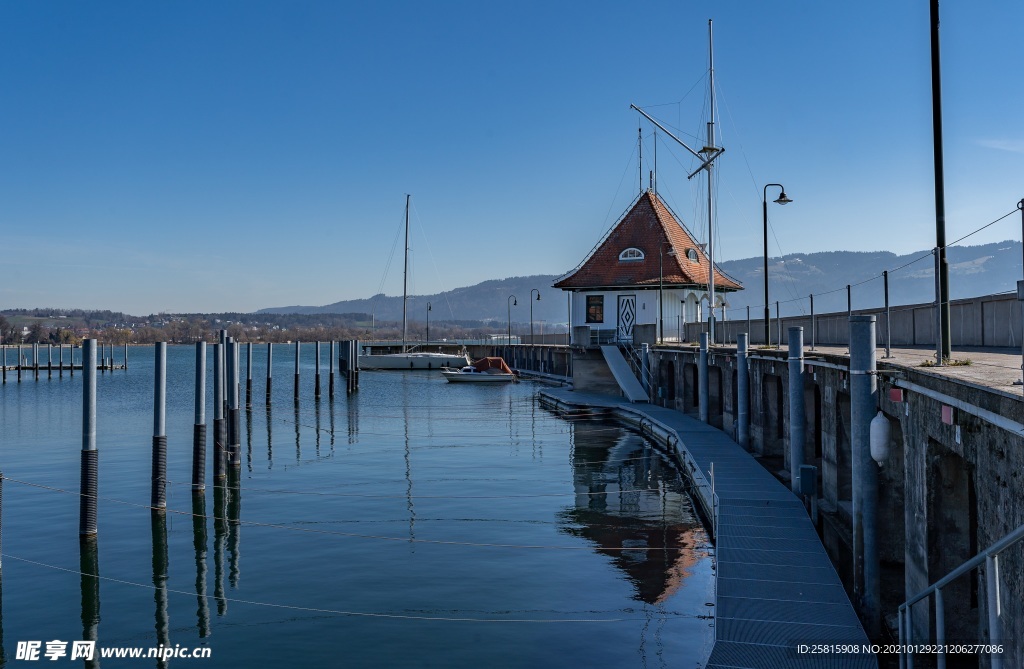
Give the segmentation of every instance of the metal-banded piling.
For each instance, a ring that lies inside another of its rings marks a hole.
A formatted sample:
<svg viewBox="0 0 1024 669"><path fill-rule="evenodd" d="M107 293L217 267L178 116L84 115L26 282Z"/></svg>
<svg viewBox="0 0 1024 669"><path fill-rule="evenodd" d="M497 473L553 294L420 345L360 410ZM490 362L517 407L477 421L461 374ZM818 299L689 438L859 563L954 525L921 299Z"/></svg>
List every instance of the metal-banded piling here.
<svg viewBox="0 0 1024 669"><path fill-rule="evenodd" d="M271 405L272 389L272 378L273 356L273 343L267 343L267 369L266 384L265 399L267 407Z"/></svg>
<svg viewBox="0 0 1024 669"><path fill-rule="evenodd" d="M296 341L295 350L295 360L294 383L294 402L299 403L300 381L300 356L301 342Z"/></svg>
<svg viewBox="0 0 1024 669"><path fill-rule="evenodd" d="M709 337L708 333L701 333L700 337L700 341L698 373L698 399L699 417L702 422L708 423L710 414L709 409L709 380L708 359Z"/></svg>
<svg viewBox="0 0 1024 669"><path fill-rule="evenodd" d="M194 436L193 440L192 489L196 491L205 490L206 453L206 425L205 412L206 390L206 342L196 342L195 409Z"/></svg>
<svg viewBox="0 0 1024 669"><path fill-rule="evenodd" d="M229 388L229 419L230 423L228 448L229 462L234 468L241 465L240 448L241 441L240 418L240 385L239 344L233 341L229 344L230 358L229 364L232 370L228 377L231 381Z"/></svg>
<svg viewBox="0 0 1024 669"><path fill-rule="evenodd" d="M321 395L321 383L320 360L320 342L318 339L315 343L315 369L314 392L314 399L319 400Z"/></svg>
<svg viewBox="0 0 1024 669"><path fill-rule="evenodd" d="M166 507L166 450L167 446L166 425L166 364L167 346L166 342L157 342L155 346L154 379L154 423L152 468L151 506L156 510L163 511Z"/></svg>
<svg viewBox="0 0 1024 669"><path fill-rule="evenodd" d="M223 379L224 371L224 345L217 342L214 346L214 381L213 385L214 391L214 451L213 462L214 478L219 481L225 478L225 459L227 435L226 424L224 416L224 383Z"/></svg>
<svg viewBox="0 0 1024 669"><path fill-rule="evenodd" d="M328 390L329 398L333 399L335 395L335 341L331 339L329 349L329 375Z"/></svg>
<svg viewBox="0 0 1024 669"><path fill-rule="evenodd" d="M252 406L252 367L253 363L252 346L252 342L247 342L247 358L246 381L246 399L245 406L246 410L251 410Z"/></svg>
<svg viewBox="0 0 1024 669"><path fill-rule="evenodd" d="M97 534L97 497L98 457L96 439L96 375L97 343L95 339L88 339L83 342L83 419L80 494L80 535L88 536Z"/></svg>

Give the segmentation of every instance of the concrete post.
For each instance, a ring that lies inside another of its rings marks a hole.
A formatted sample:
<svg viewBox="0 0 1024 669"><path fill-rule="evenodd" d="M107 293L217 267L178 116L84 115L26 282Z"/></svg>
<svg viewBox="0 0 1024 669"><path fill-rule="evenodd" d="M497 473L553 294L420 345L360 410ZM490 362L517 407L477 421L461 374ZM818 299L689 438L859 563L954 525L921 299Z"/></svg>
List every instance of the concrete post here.
<svg viewBox="0 0 1024 669"><path fill-rule="evenodd" d="M799 494L800 484L799 480L801 467L804 463L805 427L805 414L803 384L804 365L803 356L803 327L789 327L788 332L789 431L791 490Z"/></svg>
<svg viewBox="0 0 1024 669"><path fill-rule="evenodd" d="M708 356L709 338L708 333L701 333L700 338L700 349L698 371L699 399L698 398L699 417L702 422L709 423L709 387Z"/></svg>
<svg viewBox="0 0 1024 669"><path fill-rule="evenodd" d="M748 362L748 333L738 333L737 338L737 406L738 442L744 449L749 449L750 413L749 381Z"/></svg>
<svg viewBox="0 0 1024 669"><path fill-rule="evenodd" d="M83 426L82 439L80 497L80 535L97 535L97 503L98 455L96 441L96 390L97 356L95 339L86 339L83 343Z"/></svg>
<svg viewBox="0 0 1024 669"><path fill-rule="evenodd" d="M891 358L891 318L889 296L889 292L888 271L883 271L884 308L885 312L886 327L885 350L885 359Z"/></svg>
<svg viewBox="0 0 1024 669"><path fill-rule="evenodd" d="M876 316L852 316L850 320L850 378L852 465L852 489L855 595L868 638L877 638L880 632L880 569L877 537L878 467L870 456L870 423L877 410L877 387L875 354Z"/></svg>
<svg viewBox="0 0 1024 669"><path fill-rule="evenodd" d="M164 510L166 506L166 446L167 442L166 429L166 342L157 342L155 346L154 397L154 432L153 439L151 505L156 510Z"/></svg>
<svg viewBox="0 0 1024 669"><path fill-rule="evenodd" d="M192 488L195 492L205 490L206 452L206 429L205 412L206 390L206 342L196 342L195 410L194 436L193 445Z"/></svg>

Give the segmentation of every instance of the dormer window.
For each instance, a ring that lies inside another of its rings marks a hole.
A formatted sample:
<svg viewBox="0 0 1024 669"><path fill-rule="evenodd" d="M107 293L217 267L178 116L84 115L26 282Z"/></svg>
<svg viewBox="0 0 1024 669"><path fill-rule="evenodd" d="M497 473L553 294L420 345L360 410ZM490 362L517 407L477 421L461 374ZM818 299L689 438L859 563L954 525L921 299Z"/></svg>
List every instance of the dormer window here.
<svg viewBox="0 0 1024 669"><path fill-rule="evenodd" d="M689 248L686 253L687 257L690 261L695 263L699 263L699 257L698 252L693 248Z"/></svg>
<svg viewBox="0 0 1024 669"><path fill-rule="evenodd" d="M636 261L643 260L645 256L644 252L638 248L634 247L630 247L622 251L619 255L619 261Z"/></svg>

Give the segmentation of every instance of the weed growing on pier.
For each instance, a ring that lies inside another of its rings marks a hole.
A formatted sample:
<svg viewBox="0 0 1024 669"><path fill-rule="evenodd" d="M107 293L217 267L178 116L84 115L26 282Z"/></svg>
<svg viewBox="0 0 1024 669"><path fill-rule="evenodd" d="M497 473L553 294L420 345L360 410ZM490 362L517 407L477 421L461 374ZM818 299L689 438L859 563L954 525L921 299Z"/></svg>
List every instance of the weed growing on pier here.
<svg viewBox="0 0 1024 669"><path fill-rule="evenodd" d="M971 359L957 359L943 358L943 366L949 366L953 367L960 366L971 366L973 363ZM924 367L937 367L935 360L927 360L922 362L919 366Z"/></svg>

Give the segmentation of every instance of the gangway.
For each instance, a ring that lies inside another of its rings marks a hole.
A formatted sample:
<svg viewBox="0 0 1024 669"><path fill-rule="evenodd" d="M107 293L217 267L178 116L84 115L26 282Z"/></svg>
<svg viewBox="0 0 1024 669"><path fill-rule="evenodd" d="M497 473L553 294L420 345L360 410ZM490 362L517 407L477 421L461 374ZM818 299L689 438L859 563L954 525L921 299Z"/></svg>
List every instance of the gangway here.
<svg viewBox="0 0 1024 669"><path fill-rule="evenodd" d="M626 398L631 402L649 402L649 396L616 345L601 345L601 350L608 367Z"/></svg>

